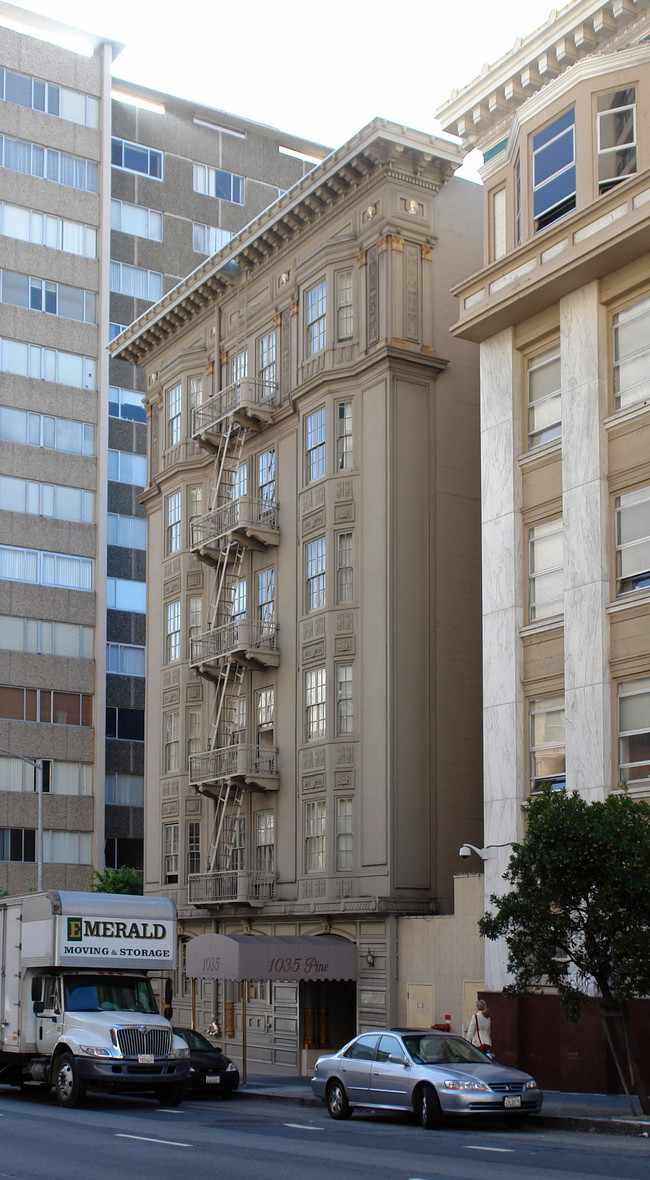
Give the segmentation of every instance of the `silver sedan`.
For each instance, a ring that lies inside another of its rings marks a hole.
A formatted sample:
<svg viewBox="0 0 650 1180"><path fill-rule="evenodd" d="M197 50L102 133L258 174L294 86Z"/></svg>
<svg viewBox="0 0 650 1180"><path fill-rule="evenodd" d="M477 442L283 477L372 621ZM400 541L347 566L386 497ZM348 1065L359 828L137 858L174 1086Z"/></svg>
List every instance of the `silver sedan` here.
<svg viewBox="0 0 650 1180"><path fill-rule="evenodd" d="M355 1107L407 1111L415 1114L426 1129L438 1127L444 1115L480 1115L506 1117L521 1123L529 1114L541 1111L543 1095L531 1076L518 1070L498 1065L460 1036L431 1031L380 1030L360 1035L334 1054L318 1058L311 1082L313 1094L326 1102L331 1118L348 1119Z"/></svg>

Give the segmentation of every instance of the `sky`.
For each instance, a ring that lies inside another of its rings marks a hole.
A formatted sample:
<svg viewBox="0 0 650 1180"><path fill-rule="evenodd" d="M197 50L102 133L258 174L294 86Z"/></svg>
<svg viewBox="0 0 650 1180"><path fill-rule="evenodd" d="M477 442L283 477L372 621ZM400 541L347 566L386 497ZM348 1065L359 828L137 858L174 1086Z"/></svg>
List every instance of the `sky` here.
<svg viewBox="0 0 650 1180"><path fill-rule="evenodd" d="M335 6L252 0L228 3L223 0L128 0L37 0L16 5L124 43L125 48L113 64L115 76L245 117L336 149L376 116L433 134L440 130L434 114L455 88L462 89L480 73L484 64L496 62L521 37L526 37L550 18L551 0L500 0L496 6L481 0L411 0L406 8L376 0L347 0Z"/></svg>

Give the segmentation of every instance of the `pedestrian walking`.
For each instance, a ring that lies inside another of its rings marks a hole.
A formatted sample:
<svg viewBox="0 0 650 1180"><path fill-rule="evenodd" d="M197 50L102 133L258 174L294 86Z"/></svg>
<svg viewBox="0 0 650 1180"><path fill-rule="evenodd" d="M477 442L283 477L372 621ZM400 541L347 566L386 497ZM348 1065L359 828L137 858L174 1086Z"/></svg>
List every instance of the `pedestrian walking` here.
<svg viewBox="0 0 650 1180"><path fill-rule="evenodd" d="M491 1048L492 1044L491 1031L491 1018L487 1004L484 1000L478 999L475 1006L475 1011L470 1020L467 1030L467 1038L471 1043L484 1052Z"/></svg>

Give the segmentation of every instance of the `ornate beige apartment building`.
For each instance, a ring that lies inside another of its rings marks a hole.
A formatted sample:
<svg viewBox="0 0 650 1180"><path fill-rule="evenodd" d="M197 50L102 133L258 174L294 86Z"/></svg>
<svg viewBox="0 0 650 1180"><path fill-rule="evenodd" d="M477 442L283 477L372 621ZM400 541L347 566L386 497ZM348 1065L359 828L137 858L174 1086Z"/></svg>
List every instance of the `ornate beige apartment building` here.
<svg viewBox="0 0 650 1180"><path fill-rule="evenodd" d="M481 342L485 840L487 847L485 893L501 892L509 841L522 838L522 803L547 779L592 799L603 798L625 780L633 797L650 799L650 17L647 0L578 0L564 8L447 103L440 113L444 128L482 150L486 229L484 265L454 289L461 303L456 338ZM486 945L486 987L499 992L506 978L503 947ZM531 1029L531 1052L544 1053L540 1035Z"/></svg>
<svg viewBox="0 0 650 1180"><path fill-rule="evenodd" d="M186 940L203 932L302 935L333 932L357 944L357 982L248 982L246 1016L249 1058L261 1068L297 1071L301 1050L339 1043L357 1028L388 1024L398 1012L398 917L451 912L459 842L481 837L480 582L477 375L476 348L448 335L457 308L449 287L480 264L480 189L452 176L462 156L455 144L377 120L328 158L125 331L112 346L115 356L145 367L149 436L147 486L142 496L148 519L148 634L145 784L145 889L176 897ZM179 971L176 1014L204 1028L215 1015L237 1056L242 1033L240 990L235 983L193 983Z"/></svg>

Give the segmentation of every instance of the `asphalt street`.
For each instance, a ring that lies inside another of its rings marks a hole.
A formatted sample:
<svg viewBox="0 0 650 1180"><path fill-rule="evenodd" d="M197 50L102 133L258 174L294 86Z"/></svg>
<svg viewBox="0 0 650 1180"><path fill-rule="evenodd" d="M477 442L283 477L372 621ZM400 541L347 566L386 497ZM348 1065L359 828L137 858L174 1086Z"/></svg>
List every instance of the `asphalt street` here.
<svg viewBox="0 0 650 1180"><path fill-rule="evenodd" d="M438 1131L426 1131L405 1117L356 1113L349 1122L333 1122L324 1108L233 1096L229 1099L195 1099L169 1111L150 1099L91 1095L84 1110L59 1110L52 1095L25 1094L0 1086L0 1180L132 1180L163 1180L202 1176L234 1180L331 1180L334 1172L344 1180L536 1180L646 1180L650 1172L650 1139L556 1131L530 1126L515 1131L501 1125L448 1126Z"/></svg>

